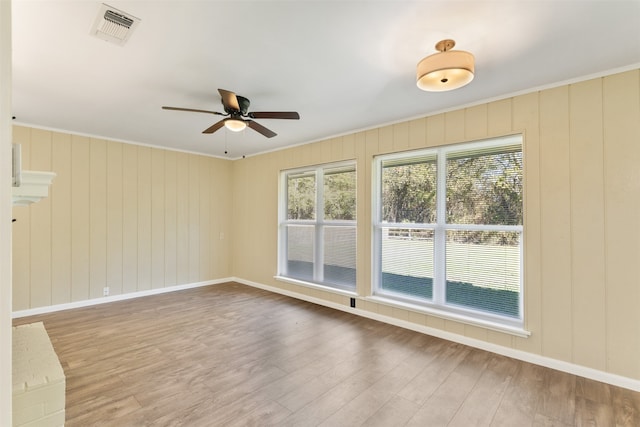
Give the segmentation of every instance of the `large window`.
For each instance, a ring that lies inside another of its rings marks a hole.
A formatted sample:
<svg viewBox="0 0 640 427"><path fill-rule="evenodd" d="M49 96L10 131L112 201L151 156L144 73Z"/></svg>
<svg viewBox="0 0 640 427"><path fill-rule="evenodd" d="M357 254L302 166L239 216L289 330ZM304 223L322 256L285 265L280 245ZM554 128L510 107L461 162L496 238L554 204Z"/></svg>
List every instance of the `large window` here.
<svg viewBox="0 0 640 427"><path fill-rule="evenodd" d="M355 290L356 276L356 180L355 165L351 162L287 171L281 174L281 188L279 252L279 276L346 290Z"/></svg>
<svg viewBox="0 0 640 427"><path fill-rule="evenodd" d="M522 136L505 138L408 153L399 153L375 158L376 182L374 198L374 294L388 298L509 325L522 325L522 256L523 200Z"/></svg>

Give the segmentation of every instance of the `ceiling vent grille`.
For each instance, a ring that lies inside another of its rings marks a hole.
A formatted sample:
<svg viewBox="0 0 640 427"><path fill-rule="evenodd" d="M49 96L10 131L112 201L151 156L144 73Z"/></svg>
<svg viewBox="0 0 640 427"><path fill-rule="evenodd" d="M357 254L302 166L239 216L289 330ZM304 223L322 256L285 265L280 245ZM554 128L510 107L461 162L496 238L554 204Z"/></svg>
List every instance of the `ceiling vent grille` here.
<svg viewBox="0 0 640 427"><path fill-rule="evenodd" d="M105 4L102 4L92 27L91 34L99 38L121 46L125 44L140 21L138 18Z"/></svg>

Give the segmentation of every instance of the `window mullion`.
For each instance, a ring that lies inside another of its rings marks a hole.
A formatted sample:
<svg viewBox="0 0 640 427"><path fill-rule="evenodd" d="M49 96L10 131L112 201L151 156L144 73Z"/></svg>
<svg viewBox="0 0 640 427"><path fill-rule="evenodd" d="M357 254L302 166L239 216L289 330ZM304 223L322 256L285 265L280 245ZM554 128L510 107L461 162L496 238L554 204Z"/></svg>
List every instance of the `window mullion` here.
<svg viewBox="0 0 640 427"><path fill-rule="evenodd" d="M316 218L314 250L314 279L318 282L324 282L324 270L323 266L324 262L323 226L324 220L324 175L323 171L320 167L316 172Z"/></svg>
<svg viewBox="0 0 640 427"><path fill-rule="evenodd" d="M442 306L445 302L446 264L446 184L446 155L443 153L439 153L436 158L437 162L436 172L437 176L436 185L436 223L434 241L434 272L433 295L433 302Z"/></svg>
<svg viewBox="0 0 640 427"><path fill-rule="evenodd" d="M287 174L281 174L279 184L279 221L278 246L279 250L278 257L278 273L281 274L288 275L289 274L287 266L288 242L287 241L288 227L286 224L288 212L287 214L289 199L289 195L287 189Z"/></svg>
<svg viewBox="0 0 640 427"><path fill-rule="evenodd" d="M379 290L381 285L382 265L381 261L382 257L382 189L382 161L377 157L374 162L374 167L372 170L372 188L375 193L371 200L371 216L373 220L372 225L371 261L372 267L372 273L370 293L374 296Z"/></svg>

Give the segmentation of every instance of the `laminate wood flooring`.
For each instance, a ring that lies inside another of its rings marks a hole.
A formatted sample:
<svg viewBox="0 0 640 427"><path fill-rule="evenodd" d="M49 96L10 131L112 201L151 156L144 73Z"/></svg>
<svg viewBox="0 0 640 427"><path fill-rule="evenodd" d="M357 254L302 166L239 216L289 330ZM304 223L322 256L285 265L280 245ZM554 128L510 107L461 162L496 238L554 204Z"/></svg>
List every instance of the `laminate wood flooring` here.
<svg viewBox="0 0 640 427"><path fill-rule="evenodd" d="M227 283L14 320L14 325L43 321L66 374L66 427L77 426L466 426L640 426L640 393L559 372L335 310L235 283Z"/></svg>

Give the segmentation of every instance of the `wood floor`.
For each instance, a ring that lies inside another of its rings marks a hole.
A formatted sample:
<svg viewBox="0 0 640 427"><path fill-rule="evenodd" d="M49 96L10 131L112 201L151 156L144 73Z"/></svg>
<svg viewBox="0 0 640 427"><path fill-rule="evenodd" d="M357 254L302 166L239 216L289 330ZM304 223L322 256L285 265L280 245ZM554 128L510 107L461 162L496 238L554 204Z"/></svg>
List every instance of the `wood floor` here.
<svg viewBox="0 0 640 427"><path fill-rule="evenodd" d="M634 392L533 365L334 310L234 283L229 283L15 320L14 325L43 320L67 377L66 426L317 426L583 426L640 426L640 393Z"/></svg>

